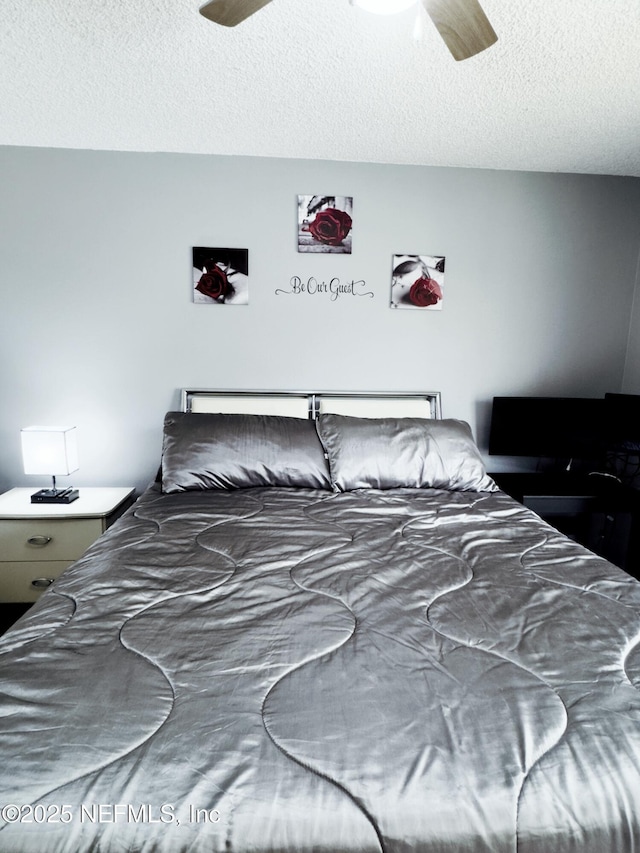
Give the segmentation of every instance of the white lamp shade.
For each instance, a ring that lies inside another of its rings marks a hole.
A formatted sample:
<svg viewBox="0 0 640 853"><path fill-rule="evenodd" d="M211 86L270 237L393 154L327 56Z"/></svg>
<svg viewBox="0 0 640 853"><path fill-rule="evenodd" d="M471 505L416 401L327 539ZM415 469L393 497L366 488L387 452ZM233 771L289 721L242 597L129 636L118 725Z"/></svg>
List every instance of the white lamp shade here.
<svg viewBox="0 0 640 853"><path fill-rule="evenodd" d="M49 475L53 476L69 474L79 469L76 436L76 427L72 426L67 427L29 426L21 430L22 449L24 469L25 474Z"/></svg>

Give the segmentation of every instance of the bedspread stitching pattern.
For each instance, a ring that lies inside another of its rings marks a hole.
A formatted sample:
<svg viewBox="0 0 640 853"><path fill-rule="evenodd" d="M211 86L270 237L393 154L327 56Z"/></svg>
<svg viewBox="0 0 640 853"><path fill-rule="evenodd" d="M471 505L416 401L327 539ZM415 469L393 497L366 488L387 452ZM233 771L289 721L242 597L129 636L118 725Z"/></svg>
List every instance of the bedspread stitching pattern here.
<svg viewBox="0 0 640 853"><path fill-rule="evenodd" d="M13 773L11 797L24 796L28 802L107 802L115 796L144 803L173 802L179 821L155 828L135 823L47 827L46 853L223 853L330 850L334 853L514 853L629 853L640 846L636 789L640 791L640 680L634 672L640 640L640 596L635 586L503 497L402 490L337 494L285 489L248 489L236 494L147 496L114 533L94 546L48 595L74 601L74 612L58 624L33 618L0 661L7 676L0 700L7 724L0 745ZM2 853L43 853L37 830L6 823L0 830ZM42 741L29 735L50 725L45 706L64 709L67 717ZM183 820L190 803L219 816L213 823ZM585 663L562 652L581 647L583 634L594 639ZM610 812L589 835L585 830L588 809ZM609 746L616 738L626 744L613 776ZM88 716L100 696L103 705L97 725ZM47 665L59 673L59 683L44 677ZM86 698L73 672L83 673ZM29 660L29 678L18 675ZM57 761L43 759L52 748ZM597 788L585 787L592 774Z"/></svg>

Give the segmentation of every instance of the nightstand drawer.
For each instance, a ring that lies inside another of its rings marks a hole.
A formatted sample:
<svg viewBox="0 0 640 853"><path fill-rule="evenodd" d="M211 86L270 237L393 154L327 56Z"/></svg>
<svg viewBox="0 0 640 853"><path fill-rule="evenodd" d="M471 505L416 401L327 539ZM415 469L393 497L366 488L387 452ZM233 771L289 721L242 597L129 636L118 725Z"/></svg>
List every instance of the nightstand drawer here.
<svg viewBox="0 0 640 853"><path fill-rule="evenodd" d="M51 584L47 583L58 577L73 561L34 562L22 561L20 562L0 562L0 597L3 602L35 602L46 588Z"/></svg>
<svg viewBox="0 0 640 853"><path fill-rule="evenodd" d="M61 560L72 561L81 556L103 531L102 519L34 519L0 520L0 561L56 561Z"/></svg>
<svg viewBox="0 0 640 853"><path fill-rule="evenodd" d="M68 566L74 562L123 514L133 501L135 490L131 487L88 487L80 489L80 497L69 504L31 503L32 488L16 488L0 495L0 602L33 602L46 590L49 580L55 578Z"/></svg>

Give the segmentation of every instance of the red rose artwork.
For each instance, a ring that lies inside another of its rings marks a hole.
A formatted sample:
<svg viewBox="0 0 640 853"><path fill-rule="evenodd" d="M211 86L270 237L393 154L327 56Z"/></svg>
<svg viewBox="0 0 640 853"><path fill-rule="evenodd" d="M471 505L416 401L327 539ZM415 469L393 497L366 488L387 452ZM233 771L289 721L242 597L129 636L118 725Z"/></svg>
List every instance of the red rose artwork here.
<svg viewBox="0 0 640 853"><path fill-rule="evenodd" d="M193 301L200 304L231 305L248 304L248 249L213 248L209 247L193 247Z"/></svg>
<svg viewBox="0 0 640 853"><path fill-rule="evenodd" d="M445 258L441 256L407 255L394 255L391 288L391 307L396 308L442 310L445 262Z"/></svg>
<svg viewBox="0 0 640 853"><path fill-rule="evenodd" d="M300 195L298 199L298 251L314 253L351 253L353 221L352 217L353 203L352 197L313 195Z"/></svg>
<svg viewBox="0 0 640 853"><path fill-rule="evenodd" d="M340 245L351 230L352 224L352 219L346 212L336 209L326 209L318 212L315 218L309 225L309 231L314 239L322 243L334 246Z"/></svg>
<svg viewBox="0 0 640 853"><path fill-rule="evenodd" d="M411 287L409 293L409 299L412 304L418 307L426 307L437 304L442 297L442 290L440 286L434 279L428 278L419 278Z"/></svg>
<svg viewBox="0 0 640 853"><path fill-rule="evenodd" d="M205 266L202 276L201 276L196 285L196 290L212 299L224 299L229 289L229 283L227 275L225 271L215 264L209 272Z"/></svg>

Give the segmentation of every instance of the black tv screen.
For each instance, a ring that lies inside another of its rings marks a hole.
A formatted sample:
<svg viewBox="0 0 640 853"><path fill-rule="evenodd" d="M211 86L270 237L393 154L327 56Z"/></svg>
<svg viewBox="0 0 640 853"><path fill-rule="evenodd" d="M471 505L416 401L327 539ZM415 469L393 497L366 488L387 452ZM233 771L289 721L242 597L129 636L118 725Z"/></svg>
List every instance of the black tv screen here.
<svg viewBox="0 0 640 853"><path fill-rule="evenodd" d="M489 443L489 453L494 455L540 457L559 459L593 459L601 455L603 448L605 416L605 398L533 397L494 397Z"/></svg>

